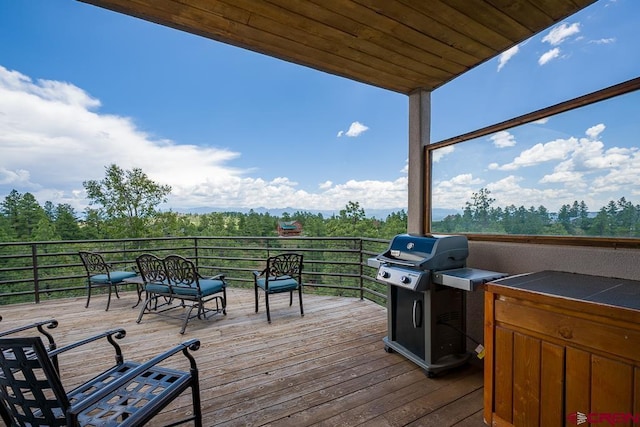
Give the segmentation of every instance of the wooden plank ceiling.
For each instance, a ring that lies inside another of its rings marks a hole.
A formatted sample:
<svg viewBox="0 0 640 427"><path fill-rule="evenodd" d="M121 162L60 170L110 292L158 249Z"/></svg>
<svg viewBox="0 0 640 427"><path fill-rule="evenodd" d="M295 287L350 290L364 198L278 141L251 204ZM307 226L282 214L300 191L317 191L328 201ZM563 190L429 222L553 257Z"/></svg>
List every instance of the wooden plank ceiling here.
<svg viewBox="0 0 640 427"><path fill-rule="evenodd" d="M594 2L596 0L79 0L85 2L291 62L393 91L406 94L418 89L432 90Z"/></svg>

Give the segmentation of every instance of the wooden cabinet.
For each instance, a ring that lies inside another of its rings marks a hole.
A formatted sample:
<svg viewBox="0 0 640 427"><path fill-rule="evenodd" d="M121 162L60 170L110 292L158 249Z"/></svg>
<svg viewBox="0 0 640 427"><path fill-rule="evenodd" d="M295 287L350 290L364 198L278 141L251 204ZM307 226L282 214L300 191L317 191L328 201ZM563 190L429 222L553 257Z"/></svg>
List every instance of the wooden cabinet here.
<svg viewBox="0 0 640 427"><path fill-rule="evenodd" d="M485 288L485 368L484 415L485 423L497 426L556 426L584 424L619 425L640 425L640 282L549 271L511 277L487 284Z"/></svg>

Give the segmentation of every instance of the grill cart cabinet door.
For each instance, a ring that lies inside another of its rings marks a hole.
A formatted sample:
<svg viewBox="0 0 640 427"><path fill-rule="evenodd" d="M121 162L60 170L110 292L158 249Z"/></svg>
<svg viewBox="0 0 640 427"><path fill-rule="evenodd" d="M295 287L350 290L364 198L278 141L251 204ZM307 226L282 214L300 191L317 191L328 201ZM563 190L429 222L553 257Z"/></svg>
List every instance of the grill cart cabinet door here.
<svg viewBox="0 0 640 427"><path fill-rule="evenodd" d="M640 425L640 282L549 271L503 279L485 286L485 368L484 413L485 423L498 426L567 426L580 424L625 425Z"/></svg>
<svg viewBox="0 0 640 427"><path fill-rule="evenodd" d="M425 293L421 292L417 292L394 286L391 289L392 298L396 301L395 309L390 314L393 318L391 325L391 333L392 339L403 346L412 353L421 359L425 359L425 325L427 322L425 315L428 309L425 305Z"/></svg>

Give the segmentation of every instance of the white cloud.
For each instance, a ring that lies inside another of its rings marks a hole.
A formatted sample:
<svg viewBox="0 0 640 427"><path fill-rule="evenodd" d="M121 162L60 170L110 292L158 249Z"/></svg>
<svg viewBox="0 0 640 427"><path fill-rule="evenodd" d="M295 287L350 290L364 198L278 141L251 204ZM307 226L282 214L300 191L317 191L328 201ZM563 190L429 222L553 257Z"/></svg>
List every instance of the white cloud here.
<svg viewBox="0 0 640 427"><path fill-rule="evenodd" d="M511 147L516 145L516 141L514 136L507 131L500 131L488 138L493 141L494 146L500 148Z"/></svg>
<svg viewBox="0 0 640 427"><path fill-rule="evenodd" d="M500 55L498 61L498 66L497 71L499 72L506 64L509 60L519 52L519 45L516 45L511 48L505 51L501 54Z"/></svg>
<svg viewBox="0 0 640 427"><path fill-rule="evenodd" d="M534 121L531 123L538 124L546 124L550 119L549 117L545 117Z"/></svg>
<svg viewBox="0 0 640 427"><path fill-rule="evenodd" d="M635 195L640 195L638 188L638 184L640 176L640 152L637 146L626 151L619 151L625 149L613 149L605 151L605 156L612 162L613 167L609 168L606 174L596 177L592 182L591 190L596 194L613 192L615 194L620 194L622 189L628 189L628 194Z"/></svg>
<svg viewBox="0 0 640 427"><path fill-rule="evenodd" d="M614 38L601 38L603 39L591 40L587 43L596 44L610 44L615 42L617 40Z"/></svg>
<svg viewBox="0 0 640 427"><path fill-rule="evenodd" d="M543 184L556 183L571 184L574 188L577 186L584 188L585 184L583 181L584 174L579 172L573 171L568 171L558 171L544 176L538 181Z"/></svg>
<svg viewBox="0 0 640 427"><path fill-rule="evenodd" d="M450 180L449 182L453 185L476 185L482 183L482 180L479 178L474 178L472 174L468 173L469 174L464 174L458 175Z"/></svg>
<svg viewBox="0 0 640 427"><path fill-rule="evenodd" d="M351 200L357 200L366 208L395 208L407 206L407 177L401 177L392 181L349 181L343 184L324 181L315 192L300 189L300 185L289 177L282 176L269 180L248 176L253 170L235 168L229 164L242 153L217 147L190 145L153 137L139 129L131 118L99 113L100 102L73 84L41 80L35 82L23 74L0 67L0 199L14 189L21 193L31 192L39 202L67 203L81 213L88 204L82 181L93 179L103 179L106 166L114 162L124 169L140 168L154 181L172 186L172 192L164 209L178 209L196 207L240 208L261 206L272 208L292 206L307 209L341 209ZM345 135L356 136L368 129L360 123L355 121Z"/></svg>
<svg viewBox="0 0 640 427"><path fill-rule="evenodd" d="M544 53L538 60L539 65L544 65L553 59L559 57L560 53L560 49L558 48L554 48Z"/></svg>
<svg viewBox="0 0 640 427"><path fill-rule="evenodd" d="M29 180L30 176L29 171L20 169L13 171L0 167L0 185L31 185Z"/></svg>
<svg viewBox="0 0 640 427"><path fill-rule="evenodd" d="M542 38L542 42L547 42L553 46L557 46L564 42L568 38L580 32L580 24L578 23L569 24L563 23L553 28L552 28L548 34Z"/></svg>
<svg viewBox="0 0 640 427"><path fill-rule="evenodd" d="M322 182L319 186L320 189L325 190L330 188L333 186L333 182L329 180L328 180L323 183Z"/></svg>
<svg viewBox="0 0 640 427"><path fill-rule="evenodd" d="M541 55L538 60L539 65L545 65L550 61L560 56L561 50L557 47L569 38L580 32L580 23L566 24L568 23L563 23L549 30L549 33L542 38L542 43L548 43L554 47Z"/></svg>
<svg viewBox="0 0 640 427"><path fill-rule="evenodd" d="M349 128L346 132L342 131L342 130L338 132L337 137L340 137L344 135L350 137L357 137L369 129L367 126L357 121L353 122L352 122Z"/></svg>
<svg viewBox="0 0 640 427"><path fill-rule="evenodd" d="M489 168L496 170L516 170L520 168L534 166L546 162L556 160L562 160L567 158L569 154L575 150L578 144L578 139L572 137L567 139L559 139L542 144L542 143L536 144L530 148L523 151L510 163L500 166L494 163Z"/></svg>
<svg viewBox="0 0 640 427"><path fill-rule="evenodd" d="M594 126L587 129L586 134L589 138L594 139L598 138L601 133L605 130L605 125L601 123L599 124Z"/></svg>
<svg viewBox="0 0 640 427"><path fill-rule="evenodd" d="M482 179L475 177L470 173L457 175L448 180L434 182L432 189L432 199L435 207L447 207L461 209L465 206L465 203L471 199L473 192L475 192L481 187L484 182Z"/></svg>
<svg viewBox="0 0 640 427"><path fill-rule="evenodd" d="M449 145L432 151L432 161L436 163L437 163L441 160L447 155L453 153L455 150L455 145Z"/></svg>
<svg viewBox="0 0 640 427"><path fill-rule="evenodd" d="M572 200L573 195L571 191L563 188L532 188L522 185L524 178L514 175L510 175L504 178L486 185L486 188L491 192L491 196L495 199L495 206L520 206L531 207L544 206L548 208L555 206L557 202L566 203L566 200Z"/></svg>

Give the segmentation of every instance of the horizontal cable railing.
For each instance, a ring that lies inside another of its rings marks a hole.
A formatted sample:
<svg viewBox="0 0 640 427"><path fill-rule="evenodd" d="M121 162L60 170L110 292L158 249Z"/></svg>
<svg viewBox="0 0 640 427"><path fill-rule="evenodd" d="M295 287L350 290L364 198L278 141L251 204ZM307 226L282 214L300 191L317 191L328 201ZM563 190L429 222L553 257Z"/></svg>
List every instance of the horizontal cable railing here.
<svg viewBox="0 0 640 427"><path fill-rule="evenodd" d="M200 237L174 237L135 239L23 242L0 242L0 305L30 302L38 303L43 300L84 295L86 291L86 274L78 254L79 251L99 251L115 269L134 269L136 257L143 253L151 253L161 257L171 254L178 254L194 260L203 274L212 274L224 273L230 286L241 287L253 287L253 271L262 269L268 256L290 251L304 254L303 280L306 292L367 298L382 304L386 301L386 288L375 280L375 269L367 265L367 259L384 251L390 240L354 237L266 237L226 236Z"/></svg>

